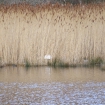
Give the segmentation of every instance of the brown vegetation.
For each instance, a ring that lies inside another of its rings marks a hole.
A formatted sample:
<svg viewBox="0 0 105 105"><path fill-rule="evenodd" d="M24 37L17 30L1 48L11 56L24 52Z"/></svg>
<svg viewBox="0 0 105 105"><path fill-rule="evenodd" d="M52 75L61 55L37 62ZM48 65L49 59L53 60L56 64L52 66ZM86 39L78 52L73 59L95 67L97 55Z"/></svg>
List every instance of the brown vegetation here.
<svg viewBox="0 0 105 105"><path fill-rule="evenodd" d="M46 65L47 63L44 57L47 53L51 55L53 59L57 58L69 64L79 64L83 63L83 59L85 58L90 60L99 57L105 59L105 8L105 4L97 4L81 5L72 6L71 4L63 5L56 4L54 5L51 4L43 5L32 6L27 4L20 4L16 5L0 5L0 59L3 65L6 64L24 64L26 59L30 64L35 65Z"/></svg>

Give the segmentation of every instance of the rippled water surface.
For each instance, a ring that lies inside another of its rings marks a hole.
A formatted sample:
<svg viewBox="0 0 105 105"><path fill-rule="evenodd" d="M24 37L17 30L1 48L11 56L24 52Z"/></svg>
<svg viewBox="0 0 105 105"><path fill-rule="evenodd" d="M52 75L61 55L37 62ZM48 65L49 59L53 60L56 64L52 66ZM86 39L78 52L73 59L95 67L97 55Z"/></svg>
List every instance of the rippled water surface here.
<svg viewBox="0 0 105 105"><path fill-rule="evenodd" d="M22 68L5 67L7 68L1 68L0 71L0 105L105 105L105 71L101 71L100 69L96 68L69 68L65 69L57 68L56 69L47 67L35 68L31 68L27 69L20 67Z"/></svg>

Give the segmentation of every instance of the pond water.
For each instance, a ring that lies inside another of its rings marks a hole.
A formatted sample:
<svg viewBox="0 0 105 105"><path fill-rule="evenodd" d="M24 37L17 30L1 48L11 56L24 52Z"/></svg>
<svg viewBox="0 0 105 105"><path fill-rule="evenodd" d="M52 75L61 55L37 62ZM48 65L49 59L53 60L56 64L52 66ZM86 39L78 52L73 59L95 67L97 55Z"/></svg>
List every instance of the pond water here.
<svg viewBox="0 0 105 105"><path fill-rule="evenodd" d="M6 67L4 68L0 68L0 105L105 105L105 71L103 71L98 68L62 68L64 69L60 68L40 67L32 67L27 69L23 67Z"/></svg>

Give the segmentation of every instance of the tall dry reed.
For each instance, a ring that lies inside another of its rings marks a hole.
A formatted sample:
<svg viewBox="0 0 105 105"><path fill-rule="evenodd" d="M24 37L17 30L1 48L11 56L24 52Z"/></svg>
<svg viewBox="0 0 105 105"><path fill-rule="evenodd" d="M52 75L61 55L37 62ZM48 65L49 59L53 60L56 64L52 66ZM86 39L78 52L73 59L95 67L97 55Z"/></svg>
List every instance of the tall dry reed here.
<svg viewBox="0 0 105 105"><path fill-rule="evenodd" d="M88 59L92 59L97 57L101 57L105 59L105 4L99 4L79 5L73 6L70 4L65 5L61 5L57 4L53 5L52 4L32 6L27 4L20 4L16 5L10 5L12 6L6 5L1 5L0 8L0 59L2 60L2 64L24 64L26 60L31 64L38 65L45 65L46 63L46 59L45 61L44 57L47 53L51 55L53 59L56 58L60 59L67 63L72 64L77 63L82 63L82 62L84 58Z"/></svg>

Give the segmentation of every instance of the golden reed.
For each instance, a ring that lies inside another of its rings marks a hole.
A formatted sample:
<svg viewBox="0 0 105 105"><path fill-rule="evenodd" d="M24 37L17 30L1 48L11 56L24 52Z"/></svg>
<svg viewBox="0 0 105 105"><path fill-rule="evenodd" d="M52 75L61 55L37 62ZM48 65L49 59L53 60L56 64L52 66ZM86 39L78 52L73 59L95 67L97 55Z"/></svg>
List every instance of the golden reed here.
<svg viewBox="0 0 105 105"><path fill-rule="evenodd" d="M26 59L30 64L35 65L46 65L46 61L44 58L45 55L50 54L54 60L56 58L70 64L80 64L82 63L84 58L89 59L89 60L97 57L101 57L105 60L105 4L96 4L82 5L78 5L74 6L70 4L63 5L57 4L50 4L33 6L26 4L20 4L16 5L17 4L9 6L10 5L0 5L0 59L2 64L24 64Z"/></svg>

